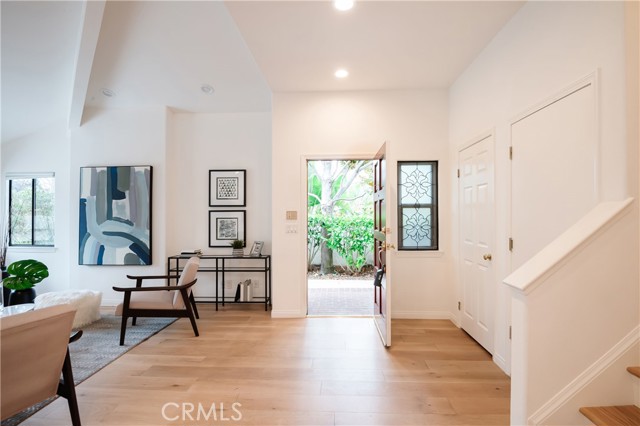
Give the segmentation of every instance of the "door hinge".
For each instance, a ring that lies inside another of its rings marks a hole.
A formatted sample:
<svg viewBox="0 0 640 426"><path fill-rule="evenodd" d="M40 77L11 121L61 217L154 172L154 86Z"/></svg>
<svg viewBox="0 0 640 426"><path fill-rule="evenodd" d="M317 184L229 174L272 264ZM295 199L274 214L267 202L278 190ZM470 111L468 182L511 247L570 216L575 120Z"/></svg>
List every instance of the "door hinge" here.
<svg viewBox="0 0 640 426"><path fill-rule="evenodd" d="M509 238L508 245L509 251L513 251L513 239L511 238Z"/></svg>
<svg viewBox="0 0 640 426"><path fill-rule="evenodd" d="M513 339L512 338L512 326L509 326L509 340Z"/></svg>
<svg viewBox="0 0 640 426"><path fill-rule="evenodd" d="M458 309L460 312L461 308L461 303L462 302L458 301Z"/></svg>
<svg viewBox="0 0 640 426"><path fill-rule="evenodd" d="M457 177L460 178L460 169L457 169Z"/></svg>
<svg viewBox="0 0 640 426"><path fill-rule="evenodd" d="M511 145L509 148L509 159L512 160L513 156L513 148Z"/></svg>

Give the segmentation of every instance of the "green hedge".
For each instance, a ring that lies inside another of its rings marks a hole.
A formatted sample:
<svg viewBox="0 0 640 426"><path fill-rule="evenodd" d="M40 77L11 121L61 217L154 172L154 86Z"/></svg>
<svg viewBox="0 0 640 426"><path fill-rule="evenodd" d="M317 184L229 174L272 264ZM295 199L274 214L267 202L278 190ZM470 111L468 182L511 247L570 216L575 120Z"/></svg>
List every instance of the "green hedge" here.
<svg viewBox="0 0 640 426"><path fill-rule="evenodd" d="M327 217L319 215L313 215L308 217L308 263L309 265L317 253L323 240L322 232L323 226L327 231L326 241L328 246L344 259L348 270L352 272L358 272L365 266L367 256L373 248L373 218L362 216Z"/></svg>

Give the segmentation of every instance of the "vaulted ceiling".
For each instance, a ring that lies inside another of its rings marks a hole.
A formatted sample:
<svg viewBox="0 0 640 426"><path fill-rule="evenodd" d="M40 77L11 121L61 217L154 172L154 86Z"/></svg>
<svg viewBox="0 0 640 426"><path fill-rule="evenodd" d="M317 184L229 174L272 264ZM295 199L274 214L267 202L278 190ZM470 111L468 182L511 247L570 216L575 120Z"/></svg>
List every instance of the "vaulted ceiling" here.
<svg viewBox="0 0 640 426"><path fill-rule="evenodd" d="M521 6L522 2L448 1L359 1L351 11L339 12L327 1L118 1L98 2L54 1L32 2L2 0L1 5L2 141L10 140L38 130L58 120L68 119L72 125L78 125L84 106L111 108L162 105L183 111L216 112L270 111L272 92L413 89L426 88L447 88ZM349 69L350 77L338 81L332 74L338 66ZM213 93L203 93L202 85L213 87Z"/></svg>

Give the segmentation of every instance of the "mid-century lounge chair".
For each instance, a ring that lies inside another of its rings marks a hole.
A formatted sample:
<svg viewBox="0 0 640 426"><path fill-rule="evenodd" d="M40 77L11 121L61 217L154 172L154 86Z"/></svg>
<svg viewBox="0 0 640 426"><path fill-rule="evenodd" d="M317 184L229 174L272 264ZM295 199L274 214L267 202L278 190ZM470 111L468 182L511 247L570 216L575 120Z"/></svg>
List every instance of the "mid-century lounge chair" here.
<svg viewBox="0 0 640 426"><path fill-rule="evenodd" d="M4 420L37 403L45 400L57 394L68 400L72 426L81 426L68 347L69 343L76 340L82 335L82 331L77 332L70 338L75 311L71 305L63 304L4 317L0 322L1 358L1 397L0 417Z"/></svg>
<svg viewBox="0 0 640 426"><path fill-rule="evenodd" d="M169 285L170 279L178 278L178 276L159 275L155 276L137 276L127 275L127 278L136 280L136 287L113 287L114 291L124 292L124 301L116 307L115 315L122 315L122 320L120 338L120 345L124 345L128 317L132 319L132 325L135 325L137 317L189 317L195 336L199 336L197 325L195 320L198 315L193 296L190 289L197 282L196 276L199 265L199 257L192 257L187 262L175 286ZM162 286L142 287L143 280L163 279L168 283Z"/></svg>

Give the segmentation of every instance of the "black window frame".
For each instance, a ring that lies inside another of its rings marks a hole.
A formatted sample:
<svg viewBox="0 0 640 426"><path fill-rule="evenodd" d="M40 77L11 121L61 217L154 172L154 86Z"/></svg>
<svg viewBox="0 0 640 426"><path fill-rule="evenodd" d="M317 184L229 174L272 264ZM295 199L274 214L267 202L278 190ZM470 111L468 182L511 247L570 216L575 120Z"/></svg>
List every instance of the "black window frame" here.
<svg viewBox="0 0 640 426"><path fill-rule="evenodd" d="M55 233L54 236L54 244L35 244L36 220L36 204L37 206L36 180L44 178L55 178L55 174L50 174L34 176L25 175L7 176L6 178L8 182L8 222L7 224L9 233L8 247L41 247L45 248L50 247L55 247ZM12 184L14 180L20 180L18 179L24 180L31 179L31 203L31 244L14 244L12 240L13 238L13 233L11 228L12 220Z"/></svg>
<svg viewBox="0 0 640 426"><path fill-rule="evenodd" d="M397 185L398 243L398 250L405 251L435 251L439 250L439 211L438 194L439 190L438 181L438 160L432 160L418 161L413 160L409 161L397 161ZM431 203L402 203L401 194L402 194L401 175L403 165L431 165L432 169L432 178L430 184L432 186ZM431 229L431 246L405 246L403 237L404 223L404 219L403 210L406 208L429 208L432 214Z"/></svg>

